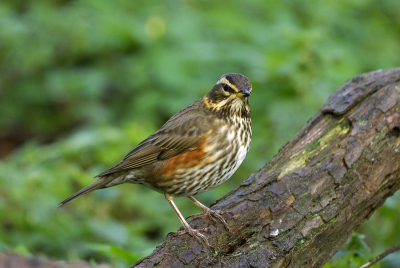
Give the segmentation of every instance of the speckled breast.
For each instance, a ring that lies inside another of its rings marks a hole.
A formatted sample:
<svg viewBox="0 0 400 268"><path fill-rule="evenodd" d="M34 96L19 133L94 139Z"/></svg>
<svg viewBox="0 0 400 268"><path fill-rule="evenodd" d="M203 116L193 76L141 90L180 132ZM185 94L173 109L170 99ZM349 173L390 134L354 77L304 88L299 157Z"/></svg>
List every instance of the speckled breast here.
<svg viewBox="0 0 400 268"><path fill-rule="evenodd" d="M163 171L163 179L158 179L152 188L160 192L170 194L174 196L192 196L209 190L228 180L242 163L250 147L251 139L251 122L250 118L234 118L230 124L216 124L224 127L214 128L207 133L199 140L198 145L195 150L189 151L168 160L171 167Z"/></svg>

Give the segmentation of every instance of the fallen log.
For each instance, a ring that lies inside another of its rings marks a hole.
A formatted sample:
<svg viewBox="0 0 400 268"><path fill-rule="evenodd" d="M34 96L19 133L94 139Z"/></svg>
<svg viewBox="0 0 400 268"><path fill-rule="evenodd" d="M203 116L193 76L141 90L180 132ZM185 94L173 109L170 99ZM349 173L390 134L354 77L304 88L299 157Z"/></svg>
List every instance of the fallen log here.
<svg viewBox="0 0 400 268"><path fill-rule="evenodd" d="M253 173L237 188L213 204L212 209L231 211L224 216L232 232L227 232L223 225L204 217L191 221L190 225L195 228L208 228L206 235L214 250L206 248L195 239L188 235L175 237L171 235L147 257L137 262L133 267L320 267L332 257L355 229L371 216L373 212L400 188L400 68L388 70L371 72L350 79L332 95L317 113L290 142L284 145L277 155L261 169Z"/></svg>

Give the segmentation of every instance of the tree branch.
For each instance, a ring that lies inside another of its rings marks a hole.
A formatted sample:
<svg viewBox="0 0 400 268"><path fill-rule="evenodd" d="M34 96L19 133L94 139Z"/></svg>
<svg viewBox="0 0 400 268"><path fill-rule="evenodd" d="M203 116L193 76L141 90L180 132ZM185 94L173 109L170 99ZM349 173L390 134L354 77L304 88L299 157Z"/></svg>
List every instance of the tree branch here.
<svg viewBox="0 0 400 268"><path fill-rule="evenodd" d="M176 237L170 236L147 257L137 262L134 267L223 267L227 266L244 267L320 267L333 256L354 230L361 224L400 187L400 122L399 118L400 100L400 68L363 74L347 81L337 92L332 95L317 113L289 143L285 144L276 156L266 166L249 176L239 187L212 205L213 209L229 211L232 213L224 215L231 229L229 234L220 222L215 223L204 217L191 221L190 225L195 228L208 228L207 237L215 252L205 248L189 235L184 235Z"/></svg>
<svg viewBox="0 0 400 268"><path fill-rule="evenodd" d="M367 268L371 266L387 256L388 255L398 250L400 250L400 244L398 244L394 246L385 251L379 255L372 259L366 263L358 267L359 268Z"/></svg>

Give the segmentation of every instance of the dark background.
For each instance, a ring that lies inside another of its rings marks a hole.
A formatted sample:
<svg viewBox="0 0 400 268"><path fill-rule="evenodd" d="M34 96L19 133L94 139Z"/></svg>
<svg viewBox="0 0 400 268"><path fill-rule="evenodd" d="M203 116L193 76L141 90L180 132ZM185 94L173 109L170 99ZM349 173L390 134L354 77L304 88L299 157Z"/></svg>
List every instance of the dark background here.
<svg viewBox="0 0 400 268"><path fill-rule="evenodd" d="M290 140L336 89L349 78L368 71L398 67L400 63L400 4L398 0L320 1L159 1L105 0L45 1L1 0L0 7L0 250L51 257L69 261L83 259L95 262L109 262L118 267L125 267L148 254L164 239L167 233L178 229L182 225L162 195L137 185L125 185L95 192L73 202L62 209L56 210L57 203L93 181L93 176L114 165L139 142L158 129L170 116L207 93L223 73L241 72L253 82L251 102L253 126L252 147L242 166L228 182L197 197L207 206L239 185L246 177L269 161L286 141ZM390 199L357 232L326 267L354 267L400 241L400 197ZM186 198L176 198L177 205L186 216L200 211ZM393 255L379 267L400 267L400 255Z"/></svg>

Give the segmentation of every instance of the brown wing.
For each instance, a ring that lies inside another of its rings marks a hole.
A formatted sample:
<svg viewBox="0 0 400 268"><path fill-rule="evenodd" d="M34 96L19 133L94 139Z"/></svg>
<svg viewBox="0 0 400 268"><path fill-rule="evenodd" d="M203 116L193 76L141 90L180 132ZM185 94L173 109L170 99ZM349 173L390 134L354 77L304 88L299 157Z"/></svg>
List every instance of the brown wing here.
<svg viewBox="0 0 400 268"><path fill-rule="evenodd" d="M96 176L99 177L122 171L140 167L157 161L158 160L164 160L196 148L196 145L199 139L210 129L211 125L208 121L205 115L189 115L192 113L182 113L183 110L173 117L158 131L150 136L142 142L129 153L125 157L122 161L115 166Z"/></svg>

